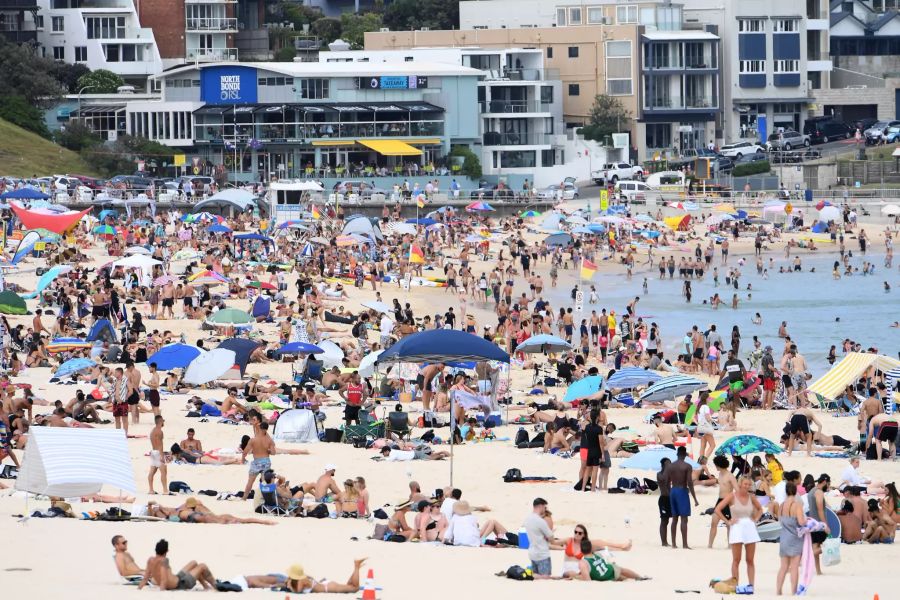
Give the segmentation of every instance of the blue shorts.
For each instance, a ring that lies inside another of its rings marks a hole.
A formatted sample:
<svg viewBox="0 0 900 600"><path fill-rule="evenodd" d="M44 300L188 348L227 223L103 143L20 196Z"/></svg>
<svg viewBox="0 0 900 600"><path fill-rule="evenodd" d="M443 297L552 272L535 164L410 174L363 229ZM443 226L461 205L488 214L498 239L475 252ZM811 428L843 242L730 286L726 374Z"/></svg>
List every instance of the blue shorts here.
<svg viewBox="0 0 900 600"><path fill-rule="evenodd" d="M691 515L691 509L689 493L687 488L677 487L673 487L670 491L670 500L671 516L675 517L680 516L684 516L686 517Z"/></svg>
<svg viewBox="0 0 900 600"><path fill-rule="evenodd" d="M250 475L258 474L262 473L271 468L271 461L268 457L266 458L254 459L250 464L249 469Z"/></svg>
<svg viewBox="0 0 900 600"><path fill-rule="evenodd" d="M531 566L533 574L536 575L550 576L552 573L552 563L550 558L549 558L538 561L531 561Z"/></svg>

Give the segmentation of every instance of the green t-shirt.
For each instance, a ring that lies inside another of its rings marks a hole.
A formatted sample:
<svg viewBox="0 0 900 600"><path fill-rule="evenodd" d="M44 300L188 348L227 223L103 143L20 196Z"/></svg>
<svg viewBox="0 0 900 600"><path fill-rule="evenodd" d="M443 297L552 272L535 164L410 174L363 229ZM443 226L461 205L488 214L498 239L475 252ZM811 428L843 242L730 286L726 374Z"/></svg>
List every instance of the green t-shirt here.
<svg viewBox="0 0 900 600"><path fill-rule="evenodd" d="M615 569L613 565L606 562L604 558L596 553L583 558L588 563L590 570L590 578L594 581L611 581L615 580Z"/></svg>

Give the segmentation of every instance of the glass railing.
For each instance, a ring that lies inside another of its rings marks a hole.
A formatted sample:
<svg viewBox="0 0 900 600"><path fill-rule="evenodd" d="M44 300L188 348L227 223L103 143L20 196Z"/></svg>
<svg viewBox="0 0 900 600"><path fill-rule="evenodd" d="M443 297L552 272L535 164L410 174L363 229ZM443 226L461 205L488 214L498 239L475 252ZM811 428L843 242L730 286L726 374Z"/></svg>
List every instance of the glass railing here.
<svg viewBox="0 0 900 600"><path fill-rule="evenodd" d="M193 48L187 50L187 60L192 61L234 61L238 60L238 48Z"/></svg>
<svg viewBox="0 0 900 600"><path fill-rule="evenodd" d="M408 137L443 136L444 128L444 121L415 121L413 122L385 123L297 123L247 124L237 126L237 140L245 142L254 139L262 140L283 139L301 139L306 140L393 137ZM230 124L195 124L195 140L206 141L224 140L232 144L235 139L235 126Z"/></svg>
<svg viewBox="0 0 900 600"><path fill-rule="evenodd" d="M238 23L236 18L226 18L213 17L209 18L186 18L186 31L237 31L238 27Z"/></svg>
<svg viewBox="0 0 900 600"><path fill-rule="evenodd" d="M681 99L665 100L645 102L644 106L644 110L675 110L692 109L717 108L716 102L709 98L689 98L683 102Z"/></svg>
<svg viewBox="0 0 900 600"><path fill-rule="evenodd" d="M512 113L541 113L550 112L550 104L531 101L517 101L493 100L489 102L480 102L480 112L485 113L503 114Z"/></svg>
<svg viewBox="0 0 900 600"><path fill-rule="evenodd" d="M551 135L543 133L507 133L487 132L483 134L483 145L488 146L517 145L547 145L551 144Z"/></svg>

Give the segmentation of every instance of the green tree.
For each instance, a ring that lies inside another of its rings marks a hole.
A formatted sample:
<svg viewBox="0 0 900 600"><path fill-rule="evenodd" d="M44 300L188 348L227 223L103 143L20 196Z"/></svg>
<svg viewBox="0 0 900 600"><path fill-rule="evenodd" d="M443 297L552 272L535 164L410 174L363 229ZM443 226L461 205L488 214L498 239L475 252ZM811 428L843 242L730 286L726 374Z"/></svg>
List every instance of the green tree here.
<svg viewBox="0 0 900 600"><path fill-rule="evenodd" d="M624 106L618 98L602 94L596 96L590 114L590 121L588 125L582 128L581 132L585 138L604 144L611 144L611 134L631 131L632 115Z"/></svg>
<svg viewBox="0 0 900 600"><path fill-rule="evenodd" d="M328 44L339 38L341 34L341 20L335 18L326 17L316 20L312 25L312 32L318 36L323 44Z"/></svg>
<svg viewBox="0 0 900 600"><path fill-rule="evenodd" d="M90 69L82 63L72 64L61 62L55 62L53 70L53 75L65 89L68 93L72 94L77 93L78 89L77 84L79 79L86 74L90 73Z"/></svg>
<svg viewBox="0 0 900 600"><path fill-rule="evenodd" d="M84 148L81 152L82 158L94 169L109 176L120 174L129 174L135 172L137 160L144 160L150 165L155 164L160 165L164 162L171 163L175 152L172 148L141 137L124 135L118 138L116 142L109 144L98 144Z"/></svg>
<svg viewBox="0 0 900 600"><path fill-rule="evenodd" d="M459 11L458 0L395 0L384 11L383 25L397 31L417 30L424 27L443 30L458 28L459 20Z"/></svg>
<svg viewBox="0 0 900 600"><path fill-rule="evenodd" d="M320 10L295 3L284 2L280 5L281 21L289 21L294 25L294 29L298 32L302 31L302 26L311 24L323 16Z"/></svg>
<svg viewBox="0 0 900 600"><path fill-rule="evenodd" d="M483 172L479 157L467 146L457 145L451 147L450 157L463 157L463 163L460 170L462 174L476 180L480 178Z"/></svg>
<svg viewBox="0 0 900 600"><path fill-rule="evenodd" d="M273 57L274 61L279 62L292 62L296 55L296 51L292 46L286 46L275 52Z"/></svg>
<svg viewBox="0 0 900 600"><path fill-rule="evenodd" d="M108 70L103 69L99 69L94 71L87 73L80 77L77 82L77 87L79 91L85 88L85 92L95 94L111 94L115 93L119 87L124 85L124 80L118 75Z"/></svg>
<svg viewBox="0 0 900 600"><path fill-rule="evenodd" d="M65 91L53 74L57 64L53 61L39 56L27 45L18 45L8 42L0 36L0 79L2 86L0 101L2 105L4 95L23 97L30 104L45 106L60 96Z"/></svg>
<svg viewBox="0 0 900 600"><path fill-rule="evenodd" d="M372 12L361 14L344 13L341 15L342 39L351 44L354 49L360 49L364 47L364 33L369 32L378 31L383 25L382 15Z"/></svg>
<svg viewBox="0 0 900 600"><path fill-rule="evenodd" d="M66 148L78 152L101 143L101 138L88 127L82 123L77 121L71 121L65 128L56 133L56 142Z"/></svg>
<svg viewBox="0 0 900 600"><path fill-rule="evenodd" d="M47 138L51 137L44 118L44 113L39 107L32 103L22 96L7 96L0 97L0 118L5 120L25 129ZM14 140L8 140L9 143L14 144Z"/></svg>

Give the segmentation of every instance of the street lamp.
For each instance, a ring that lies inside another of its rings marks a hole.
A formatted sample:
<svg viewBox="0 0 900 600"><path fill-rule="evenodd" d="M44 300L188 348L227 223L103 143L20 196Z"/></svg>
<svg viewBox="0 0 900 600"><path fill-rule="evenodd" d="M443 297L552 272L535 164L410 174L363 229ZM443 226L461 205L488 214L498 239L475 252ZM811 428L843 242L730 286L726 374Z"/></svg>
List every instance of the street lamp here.
<svg viewBox="0 0 900 600"><path fill-rule="evenodd" d="M97 87L94 85L87 85L78 90L77 95L77 112L80 118L82 118L81 111L81 96L84 91L90 89Z"/></svg>

